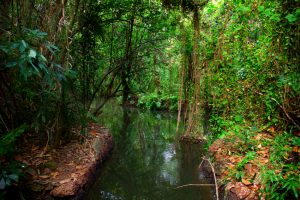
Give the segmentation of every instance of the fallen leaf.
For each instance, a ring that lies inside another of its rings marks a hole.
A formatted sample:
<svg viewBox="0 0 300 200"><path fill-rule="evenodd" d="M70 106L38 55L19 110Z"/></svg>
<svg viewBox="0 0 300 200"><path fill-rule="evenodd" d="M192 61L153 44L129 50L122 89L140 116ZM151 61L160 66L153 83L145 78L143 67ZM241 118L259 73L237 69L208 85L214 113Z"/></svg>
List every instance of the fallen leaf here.
<svg viewBox="0 0 300 200"><path fill-rule="evenodd" d="M62 184L70 182L72 179L68 178L69 179L65 179L58 182L61 184Z"/></svg>
<svg viewBox="0 0 300 200"><path fill-rule="evenodd" d="M32 151L35 151L39 149L39 147L37 146L32 146Z"/></svg>
<svg viewBox="0 0 300 200"><path fill-rule="evenodd" d="M91 134L95 136L96 134L97 136L97 134L96 130L91 130L90 133Z"/></svg>
<svg viewBox="0 0 300 200"><path fill-rule="evenodd" d="M299 149L299 147L298 146L294 146L292 150L294 152L300 152Z"/></svg>
<svg viewBox="0 0 300 200"><path fill-rule="evenodd" d="M46 179L50 177L51 176L45 175L40 175L39 177L43 179Z"/></svg>
<svg viewBox="0 0 300 200"><path fill-rule="evenodd" d="M225 170L222 172L222 176L227 176L229 173L229 171Z"/></svg>
<svg viewBox="0 0 300 200"><path fill-rule="evenodd" d="M275 170L276 175L277 174L279 174L283 171L281 170Z"/></svg>
<svg viewBox="0 0 300 200"><path fill-rule="evenodd" d="M77 165L75 168L79 170L83 168L83 166L81 165Z"/></svg>
<svg viewBox="0 0 300 200"><path fill-rule="evenodd" d="M258 172L258 168L255 164L251 164L249 163L245 165L246 174L252 177Z"/></svg>
<svg viewBox="0 0 300 200"><path fill-rule="evenodd" d="M259 162L265 164L269 162L269 159L263 158L262 158L258 161L261 161Z"/></svg>
<svg viewBox="0 0 300 200"><path fill-rule="evenodd" d="M73 166L74 165L73 161L69 163L66 165Z"/></svg>
<svg viewBox="0 0 300 200"><path fill-rule="evenodd" d="M242 179L242 183L246 185L247 186L253 184L247 179Z"/></svg>
<svg viewBox="0 0 300 200"><path fill-rule="evenodd" d="M50 175L51 177L55 178L60 174L57 172L54 172L50 173Z"/></svg>

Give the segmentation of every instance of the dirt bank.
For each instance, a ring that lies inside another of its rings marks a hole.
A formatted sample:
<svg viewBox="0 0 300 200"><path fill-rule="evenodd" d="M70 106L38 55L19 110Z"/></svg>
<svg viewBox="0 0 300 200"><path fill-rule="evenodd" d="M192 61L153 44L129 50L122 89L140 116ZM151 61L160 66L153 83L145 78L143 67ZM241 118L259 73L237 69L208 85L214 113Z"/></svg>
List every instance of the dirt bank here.
<svg viewBox="0 0 300 200"><path fill-rule="evenodd" d="M255 156L250 159L248 155L244 155L240 152L240 148L244 148L243 146L244 142L234 136L231 136L224 139L218 139L210 146L209 151L210 156L214 159L214 165L216 169L216 173L220 178L221 182L218 184L222 184L224 189L224 199L235 200L254 200L259 199L259 191L262 186L260 174L260 168L261 168L269 163L269 146L263 146L258 143L258 149ZM262 138L271 137L265 134L258 134L254 137L259 142ZM260 198L264 199L263 197Z"/></svg>
<svg viewBox="0 0 300 200"><path fill-rule="evenodd" d="M90 124L88 128L88 134L84 138L84 142L79 142L78 140L74 140L67 144L61 146L60 148L51 150L46 150L33 145L23 153L16 156L16 160L23 163L25 167L24 171L26 178L26 184L22 190L22 195L27 199L80 199L94 180L94 176L101 163L109 154L113 146L112 136L107 129L96 124Z"/></svg>

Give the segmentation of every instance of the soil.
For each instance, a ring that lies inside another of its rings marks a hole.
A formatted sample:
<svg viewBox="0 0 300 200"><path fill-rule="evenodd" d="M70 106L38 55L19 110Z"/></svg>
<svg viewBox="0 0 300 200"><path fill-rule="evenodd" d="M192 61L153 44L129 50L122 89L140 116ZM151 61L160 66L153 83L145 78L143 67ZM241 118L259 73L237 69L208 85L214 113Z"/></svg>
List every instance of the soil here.
<svg viewBox="0 0 300 200"><path fill-rule="evenodd" d="M56 149L47 150L43 147L41 148L29 142L24 144L25 147L23 153L18 154L15 159L26 166L24 170L26 183L23 187L21 195L25 199L44 199L81 199L93 181L97 170L102 162L109 154L113 146L112 136L107 129L96 124L90 124L88 128L88 134L84 138L83 143L76 139Z"/></svg>

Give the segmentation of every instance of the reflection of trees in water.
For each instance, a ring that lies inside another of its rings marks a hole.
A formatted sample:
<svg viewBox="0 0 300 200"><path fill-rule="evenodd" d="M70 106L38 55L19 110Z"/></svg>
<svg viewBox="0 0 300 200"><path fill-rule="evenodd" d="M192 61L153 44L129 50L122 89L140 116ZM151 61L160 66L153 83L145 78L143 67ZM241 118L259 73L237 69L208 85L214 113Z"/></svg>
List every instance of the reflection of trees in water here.
<svg viewBox="0 0 300 200"><path fill-rule="evenodd" d="M137 115L144 115L124 108L123 113L122 125L119 131L118 154L124 157L119 157L118 163L113 163L116 165L110 169L111 178L117 180L114 182L118 182L117 189L119 195L121 194L126 199L133 199L138 196L148 198L151 196L159 194L162 187L160 185L165 181L160 179L160 167L165 163L162 155L164 143L158 142L161 128L160 122L148 116L137 117Z"/></svg>
<svg viewBox="0 0 300 200"><path fill-rule="evenodd" d="M141 112L138 110L111 106L110 110L104 111L103 124L113 130L115 145L114 153L110 162L105 170L96 187L98 192L103 191L108 192L124 199L161 199L184 200L186 195L191 199L195 199L195 196L188 195L184 190L174 191L175 183L179 182L181 183L185 176L184 170L190 171L190 169L183 169L180 171L182 167L186 168L185 164L178 166L179 159L186 159L180 163L192 162L193 156L189 158L185 157L179 158L177 154L181 152L172 145L172 143L165 138L172 138L175 136L176 124L176 118L170 118L166 117L161 114L153 114L145 112ZM191 174L185 181L190 182ZM91 198L99 200L100 195L96 198Z"/></svg>
<svg viewBox="0 0 300 200"><path fill-rule="evenodd" d="M192 184L203 183L203 181L199 179L199 171L198 167L201 161L201 157L204 155L203 148L200 146L196 144L189 144L181 143L180 146L181 150L177 149L177 153L178 151L180 155L180 159L179 174L179 185ZM184 194L183 199L193 199L193 197L198 196L198 199L210 199L211 193L211 189L208 187L186 187L188 188L183 188L179 190L185 190Z"/></svg>

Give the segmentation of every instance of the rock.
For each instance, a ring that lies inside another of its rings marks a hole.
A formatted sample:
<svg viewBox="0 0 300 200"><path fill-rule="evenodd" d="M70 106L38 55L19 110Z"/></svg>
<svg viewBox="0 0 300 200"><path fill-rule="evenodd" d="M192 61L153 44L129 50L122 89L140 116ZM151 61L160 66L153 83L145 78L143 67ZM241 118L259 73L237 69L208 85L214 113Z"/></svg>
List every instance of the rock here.
<svg viewBox="0 0 300 200"><path fill-rule="evenodd" d="M234 184L233 183L229 186L227 186L228 194L229 195L229 199L234 200L242 200L246 198L251 194L251 190L246 186L242 183L240 182L238 182Z"/></svg>
<svg viewBox="0 0 300 200"><path fill-rule="evenodd" d="M252 191L251 192L245 199L246 200L258 200L258 196Z"/></svg>
<svg viewBox="0 0 300 200"><path fill-rule="evenodd" d="M37 183L34 183L30 185L31 190L35 192L39 192L43 190L43 189L46 187L42 185Z"/></svg>
<svg viewBox="0 0 300 200"><path fill-rule="evenodd" d="M75 196L76 195L79 188L79 187L76 183L72 182L66 182L68 183L64 183L57 187L53 189L50 193L53 197L57 197L62 198Z"/></svg>

